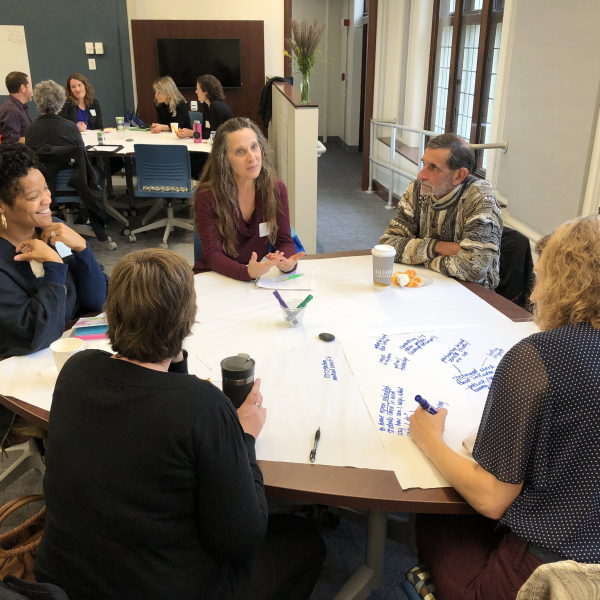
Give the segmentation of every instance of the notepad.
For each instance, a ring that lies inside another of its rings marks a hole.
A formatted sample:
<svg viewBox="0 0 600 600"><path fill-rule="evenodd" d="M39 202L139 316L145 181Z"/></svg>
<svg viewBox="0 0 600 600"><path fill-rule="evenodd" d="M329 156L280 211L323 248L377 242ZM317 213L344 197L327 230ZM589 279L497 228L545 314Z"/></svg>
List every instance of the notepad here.
<svg viewBox="0 0 600 600"><path fill-rule="evenodd" d="M303 264L299 263L297 269L292 273L282 273L278 267L274 267L266 274L257 279L256 283L256 287L265 289L276 290L303 290L312 291L314 288L314 269L310 267L301 268ZM281 280L292 275L297 275L302 273L302 277L298 277L284 281Z"/></svg>

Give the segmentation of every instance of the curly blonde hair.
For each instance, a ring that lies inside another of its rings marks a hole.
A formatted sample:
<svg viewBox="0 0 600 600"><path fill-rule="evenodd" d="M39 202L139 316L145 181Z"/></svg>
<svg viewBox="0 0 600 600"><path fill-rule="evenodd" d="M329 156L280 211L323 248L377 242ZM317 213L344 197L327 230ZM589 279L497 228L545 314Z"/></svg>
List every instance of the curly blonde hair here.
<svg viewBox="0 0 600 600"><path fill-rule="evenodd" d="M546 242L537 265L537 280L535 292L534 321L543 331L571 324L589 322L595 329L600 329L600 217L595 215L576 219L563 225L552 234Z"/></svg>

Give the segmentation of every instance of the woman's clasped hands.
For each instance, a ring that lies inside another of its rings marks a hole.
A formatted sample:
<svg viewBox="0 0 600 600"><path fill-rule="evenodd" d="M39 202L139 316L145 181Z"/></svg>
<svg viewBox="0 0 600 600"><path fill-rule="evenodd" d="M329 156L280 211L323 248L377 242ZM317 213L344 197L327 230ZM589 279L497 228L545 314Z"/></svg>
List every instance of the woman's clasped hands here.
<svg viewBox="0 0 600 600"><path fill-rule="evenodd" d="M48 245L48 240L52 246L58 241L64 244L73 251L78 252L84 250L87 246L85 239L63 223L52 223L50 226L44 227L39 239L32 239L21 242L16 248L16 252L15 261L34 261L42 263L47 262L52 262L63 263L62 259L56 251Z"/></svg>

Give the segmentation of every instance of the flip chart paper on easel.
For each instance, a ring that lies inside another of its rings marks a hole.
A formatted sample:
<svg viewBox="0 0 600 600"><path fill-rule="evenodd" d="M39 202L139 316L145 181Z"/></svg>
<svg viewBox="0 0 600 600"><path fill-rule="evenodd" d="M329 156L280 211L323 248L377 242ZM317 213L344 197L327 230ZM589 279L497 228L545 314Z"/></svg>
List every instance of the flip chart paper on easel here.
<svg viewBox="0 0 600 600"><path fill-rule="evenodd" d="M373 424L354 378L338 342L326 343L321 341L280 352L257 361L255 375L261 379L261 389L267 414L265 425L257 440L256 449L258 459L308 464L316 430L320 427L321 436L317 451L316 464L388 470L392 470L382 443Z"/></svg>
<svg viewBox="0 0 600 600"><path fill-rule="evenodd" d="M411 334L393 335L382 334L373 338L346 340L341 343L342 347L402 488L407 489L414 487L427 488L450 486L438 470L410 438L409 419L418 406L414 399L419 394L437 408L445 407L449 410L444 438L449 447L464 456L470 458L462 447L462 441L472 429L478 427L496 367L506 352L520 340L540 330L532 323L511 323L506 325Z"/></svg>
<svg viewBox="0 0 600 600"><path fill-rule="evenodd" d="M8 95L9 93L6 87L5 78L8 73L15 71L26 73L31 78L31 74L28 57L24 26L12 25L0 25L0 75L0 95Z"/></svg>

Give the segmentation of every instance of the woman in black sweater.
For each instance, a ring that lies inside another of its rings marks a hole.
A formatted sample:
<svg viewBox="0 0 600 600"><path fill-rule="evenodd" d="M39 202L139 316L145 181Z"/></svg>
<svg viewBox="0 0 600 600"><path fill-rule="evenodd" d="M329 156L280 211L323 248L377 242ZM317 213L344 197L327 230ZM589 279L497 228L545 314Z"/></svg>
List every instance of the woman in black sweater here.
<svg viewBox="0 0 600 600"><path fill-rule="evenodd" d="M221 84L218 79L211 75L203 75L197 79L197 85L196 92L199 102L205 103L208 109L203 111L205 122L210 122L210 128L203 126L203 138L208 138L211 132L215 131L226 121L234 117L233 113L224 101L225 98ZM193 133L192 129L182 129L177 133L180 138L192 137Z"/></svg>
<svg viewBox="0 0 600 600"><path fill-rule="evenodd" d="M171 130L170 124L177 122L179 128L186 128L191 129L191 124L186 101L180 93L171 77L166 76L157 79L153 84L153 88L155 92L155 105L157 117L157 123L152 123L151 130L152 133L158 133Z"/></svg>
<svg viewBox="0 0 600 600"><path fill-rule="evenodd" d="M307 521L286 515L268 516L262 476L253 447L266 419L259 379L237 414L228 398L215 385L187 373L187 353L181 348L196 319L196 300L192 272L184 259L169 250L152 249L133 252L122 259L114 269L105 308L111 344L117 355L90 349L72 357L61 371L53 397L44 484L48 519L36 564L36 581L57 584L66 591L70 600L126 599L130 600L281 599L308 600L324 559L325 547L321 537Z"/></svg>
<svg viewBox="0 0 600 600"><path fill-rule="evenodd" d="M92 86L84 75L77 73L72 73L67 79L65 86L65 91L67 100L64 105L59 115L76 124L80 131L103 129L102 114L99 102L94 96L94 90Z"/></svg>

